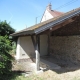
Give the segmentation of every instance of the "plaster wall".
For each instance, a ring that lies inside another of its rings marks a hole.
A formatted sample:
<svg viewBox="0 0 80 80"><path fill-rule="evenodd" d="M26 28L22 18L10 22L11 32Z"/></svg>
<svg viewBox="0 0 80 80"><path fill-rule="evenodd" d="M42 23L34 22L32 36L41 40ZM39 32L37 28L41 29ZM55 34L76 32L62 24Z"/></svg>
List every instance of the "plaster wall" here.
<svg viewBox="0 0 80 80"><path fill-rule="evenodd" d="M42 18L41 22L43 22L52 18L54 17L48 12L50 11L46 10Z"/></svg>
<svg viewBox="0 0 80 80"><path fill-rule="evenodd" d="M29 59L34 59L32 58L36 56L34 47L32 41L31 36L25 36L23 37L19 37L17 43L16 55L16 59L26 59L24 58L28 59L31 58ZM41 35L40 38L40 56L46 55L47 53L47 35Z"/></svg>
<svg viewBox="0 0 80 80"><path fill-rule="evenodd" d="M30 58L32 57L30 56L34 56L35 53L32 41L31 42L31 37L30 36L27 36L23 37L19 37L20 41L19 46L20 44L19 53L19 59ZM16 51L16 56L18 54ZM17 45L18 45L18 44L17 43Z"/></svg>
<svg viewBox="0 0 80 80"><path fill-rule="evenodd" d="M40 55L42 56L47 55L48 51L47 52L48 48L48 36L46 35L41 35L40 38Z"/></svg>

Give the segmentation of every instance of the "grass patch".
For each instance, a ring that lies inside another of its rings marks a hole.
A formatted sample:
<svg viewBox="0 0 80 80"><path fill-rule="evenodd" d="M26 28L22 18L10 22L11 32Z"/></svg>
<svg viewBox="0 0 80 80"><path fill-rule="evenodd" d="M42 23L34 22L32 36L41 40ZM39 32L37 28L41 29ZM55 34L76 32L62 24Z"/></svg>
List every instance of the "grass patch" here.
<svg viewBox="0 0 80 80"><path fill-rule="evenodd" d="M23 72L16 71L18 72L12 71L14 72L10 72L12 73L8 75L0 75L0 80L44 80L43 78L36 76L38 75L33 75L26 77L25 76L25 75L20 74Z"/></svg>
<svg viewBox="0 0 80 80"><path fill-rule="evenodd" d="M18 76L14 79L11 80L44 80L44 79L37 76L31 76L27 77L20 75L22 76Z"/></svg>
<svg viewBox="0 0 80 80"><path fill-rule="evenodd" d="M67 73L59 74L55 73L57 72L51 71L47 71L41 74L37 75L36 74L28 76L29 77L25 77L25 75L20 73L24 73L20 71L15 72L15 71L11 72L11 74L9 75L2 75L2 79L0 75L0 80L65 80L63 79L68 80L80 80L80 74L79 76L80 70L77 71ZM74 74L75 72L75 76Z"/></svg>

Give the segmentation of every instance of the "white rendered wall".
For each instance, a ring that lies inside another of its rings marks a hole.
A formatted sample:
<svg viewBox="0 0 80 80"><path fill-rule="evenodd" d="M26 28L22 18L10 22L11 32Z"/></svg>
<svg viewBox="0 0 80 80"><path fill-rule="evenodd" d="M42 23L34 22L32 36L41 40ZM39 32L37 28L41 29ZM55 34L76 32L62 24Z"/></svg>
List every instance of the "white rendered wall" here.
<svg viewBox="0 0 80 80"><path fill-rule="evenodd" d="M16 55L16 59L22 59L27 58L31 58L35 57L36 53L35 55L35 51L32 41L31 36L26 36L22 37L19 37L17 42ZM47 53L47 45L48 47L47 42L47 35L41 35L40 38L40 56L46 55Z"/></svg>
<svg viewBox="0 0 80 80"><path fill-rule="evenodd" d="M46 35L41 35L40 38L40 54L41 56L46 55L47 55L48 51L47 52L48 46L48 36Z"/></svg>
<svg viewBox="0 0 80 80"><path fill-rule="evenodd" d="M54 17L48 12L50 11L46 10L42 18L41 22L48 20Z"/></svg>
<svg viewBox="0 0 80 80"><path fill-rule="evenodd" d="M31 58L31 55L32 57L35 53L33 44L30 36L26 36L24 37L19 37L18 39L16 53L16 59L22 59L27 58Z"/></svg>
<svg viewBox="0 0 80 80"><path fill-rule="evenodd" d="M18 59L20 58L20 36L17 41L16 53L16 54L15 58Z"/></svg>

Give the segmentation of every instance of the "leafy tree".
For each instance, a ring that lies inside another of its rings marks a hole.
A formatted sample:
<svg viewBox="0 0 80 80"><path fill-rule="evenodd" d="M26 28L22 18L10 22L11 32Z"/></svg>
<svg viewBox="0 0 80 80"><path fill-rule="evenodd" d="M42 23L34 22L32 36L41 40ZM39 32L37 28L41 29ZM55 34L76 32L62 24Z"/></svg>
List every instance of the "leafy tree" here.
<svg viewBox="0 0 80 80"><path fill-rule="evenodd" d="M7 39L6 35L5 37L1 36L0 37L0 75L7 74L10 72L12 66L11 65L11 61L12 57L9 53L9 51L13 48L11 48L9 39Z"/></svg>
<svg viewBox="0 0 80 80"><path fill-rule="evenodd" d="M11 27L9 23L6 22L6 20L4 21L0 21L0 36L5 36L5 35L9 36L11 34L15 32L15 30Z"/></svg>
<svg viewBox="0 0 80 80"><path fill-rule="evenodd" d="M8 38L9 38L11 42L16 41L18 39L16 37L12 37L9 35L15 32L15 29L12 28L9 22L8 24L6 20L4 21L0 21L0 36L8 36Z"/></svg>
<svg viewBox="0 0 80 80"><path fill-rule="evenodd" d="M10 52L11 49L12 51L11 40L9 39L9 35L13 33L14 32L16 31L10 26L10 24L5 21L0 21L0 80L2 80L3 75L8 75L11 70L12 66L11 62L12 58L12 57L9 52Z"/></svg>

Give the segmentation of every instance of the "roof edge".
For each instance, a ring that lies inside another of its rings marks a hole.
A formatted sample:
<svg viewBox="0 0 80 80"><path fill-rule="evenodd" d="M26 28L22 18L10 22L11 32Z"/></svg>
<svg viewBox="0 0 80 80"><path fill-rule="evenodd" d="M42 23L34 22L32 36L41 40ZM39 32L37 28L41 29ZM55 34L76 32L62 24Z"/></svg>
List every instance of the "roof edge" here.
<svg viewBox="0 0 80 80"><path fill-rule="evenodd" d="M43 32L43 31L48 29L61 23L64 22L64 21L69 19L79 14L80 14L80 9L78 10L73 12L67 15L61 17L57 20L51 22L45 25L43 25L43 26L36 29L35 28L35 33L38 34L42 32Z"/></svg>
<svg viewBox="0 0 80 80"><path fill-rule="evenodd" d="M31 30L22 32L18 33L20 32L16 33L10 34L10 36L17 36L26 35L30 35L34 34L34 30Z"/></svg>

